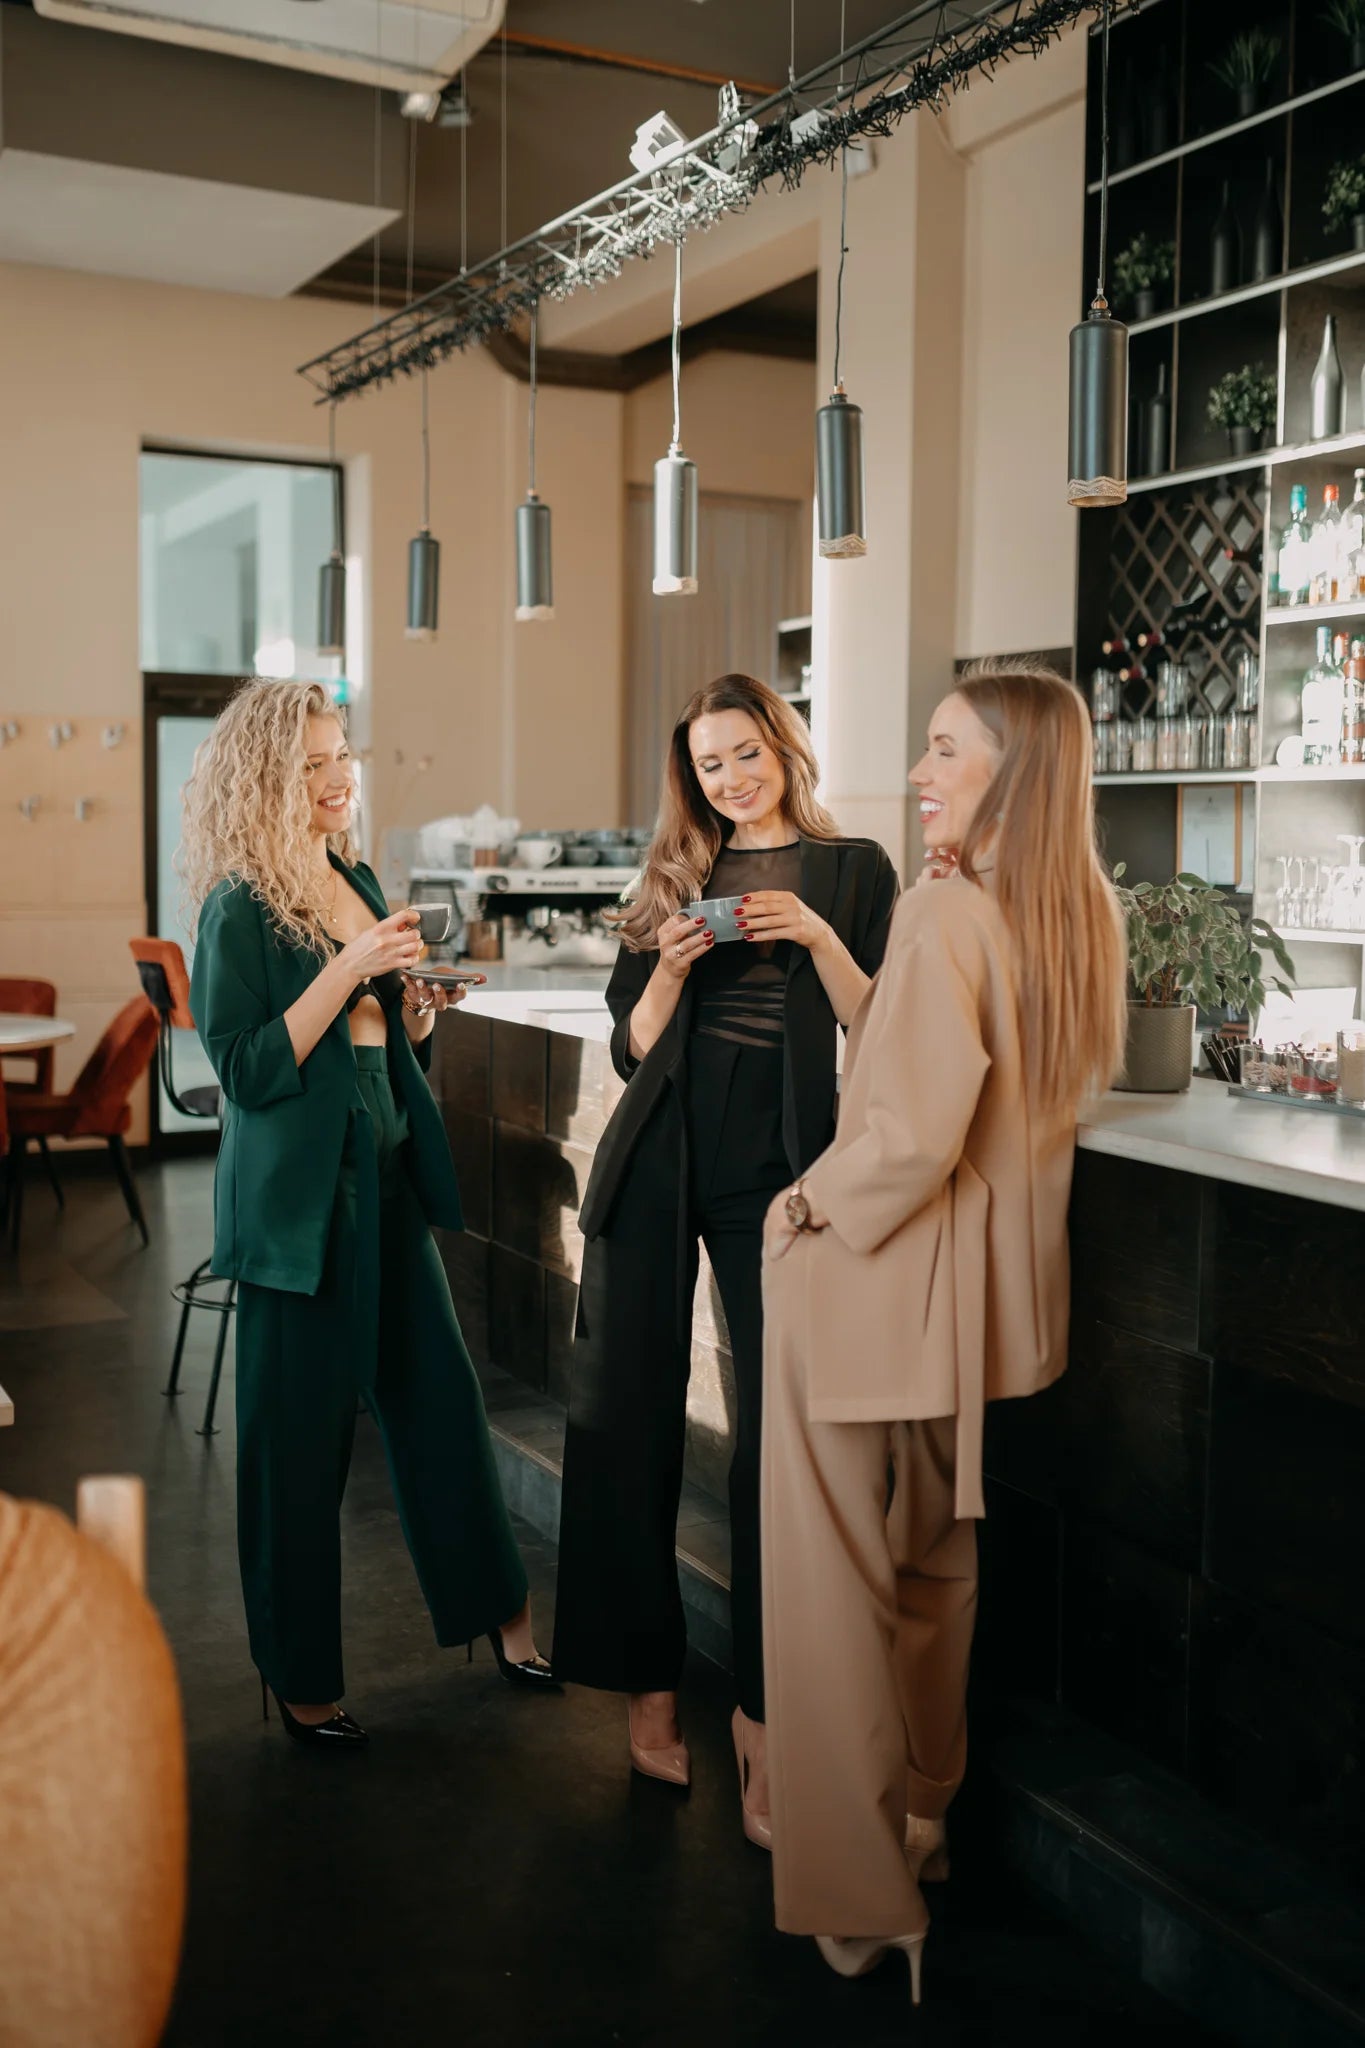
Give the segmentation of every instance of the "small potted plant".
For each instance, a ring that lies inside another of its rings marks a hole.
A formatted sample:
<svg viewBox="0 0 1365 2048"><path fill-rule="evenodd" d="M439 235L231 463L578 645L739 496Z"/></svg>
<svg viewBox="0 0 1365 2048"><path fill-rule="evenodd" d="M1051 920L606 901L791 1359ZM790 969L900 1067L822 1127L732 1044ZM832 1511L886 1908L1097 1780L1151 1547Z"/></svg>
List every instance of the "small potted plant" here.
<svg viewBox="0 0 1365 2048"><path fill-rule="evenodd" d="M1121 303L1131 303L1136 321L1148 320L1156 314L1158 288L1168 285L1174 276L1174 242L1155 242L1143 231L1114 258L1112 272L1116 293Z"/></svg>
<svg viewBox="0 0 1365 2048"><path fill-rule="evenodd" d="M1258 112L1264 104L1266 88L1276 67L1282 46L1281 38L1256 26L1235 36L1221 58L1209 67L1213 74L1235 97L1237 118L1246 119Z"/></svg>
<svg viewBox="0 0 1365 2048"><path fill-rule="evenodd" d="M1126 921L1131 985L1124 1075L1116 1085L1130 1092L1181 1092L1189 1088L1194 1066L1194 1035L1197 1008L1254 1013L1264 1005L1267 979L1262 954L1269 952L1280 972L1268 979L1277 990L1289 995L1295 967L1278 934L1262 919L1244 920L1231 898L1198 876L1184 872L1163 887L1144 882L1117 891ZM1126 870L1122 863L1114 869L1117 884Z"/></svg>
<svg viewBox="0 0 1365 2048"><path fill-rule="evenodd" d="M1365 155L1339 161L1331 168L1325 192L1322 210L1329 232L1335 235L1343 231L1347 223L1351 225L1354 249L1365 252Z"/></svg>
<svg viewBox="0 0 1365 2048"><path fill-rule="evenodd" d="M1231 453L1235 459L1248 456L1264 443L1265 434L1275 426L1277 407L1277 383L1272 374L1249 365L1227 373L1210 391L1207 411L1210 423L1227 429Z"/></svg>
<svg viewBox="0 0 1365 2048"><path fill-rule="evenodd" d="M1322 18L1348 42L1350 49L1350 60L1353 70L1365 69L1365 0L1330 0Z"/></svg>

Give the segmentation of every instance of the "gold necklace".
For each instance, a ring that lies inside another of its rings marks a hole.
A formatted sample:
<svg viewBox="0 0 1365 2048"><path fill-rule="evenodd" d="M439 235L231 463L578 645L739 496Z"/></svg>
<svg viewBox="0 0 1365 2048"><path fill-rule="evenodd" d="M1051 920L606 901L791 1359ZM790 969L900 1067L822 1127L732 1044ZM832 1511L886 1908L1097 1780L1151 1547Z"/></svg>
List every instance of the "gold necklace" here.
<svg viewBox="0 0 1365 2048"><path fill-rule="evenodd" d="M337 875L335 869L330 869L331 889L328 908L326 913L329 924L335 926L337 922L336 910L337 894Z"/></svg>

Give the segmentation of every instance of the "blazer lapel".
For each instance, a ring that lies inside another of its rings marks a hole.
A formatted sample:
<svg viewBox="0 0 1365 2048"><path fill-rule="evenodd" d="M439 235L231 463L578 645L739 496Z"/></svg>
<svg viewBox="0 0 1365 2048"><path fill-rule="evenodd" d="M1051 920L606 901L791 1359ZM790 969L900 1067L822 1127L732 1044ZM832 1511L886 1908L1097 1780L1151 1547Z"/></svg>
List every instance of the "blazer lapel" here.
<svg viewBox="0 0 1365 2048"><path fill-rule="evenodd" d="M329 852L329 861L347 883L358 892L381 921L390 914L387 903L379 888L377 880L368 869L360 866L348 869L336 854Z"/></svg>
<svg viewBox="0 0 1365 2048"><path fill-rule="evenodd" d="M801 895L804 902L822 919L828 920L834 905L839 877L839 848L836 844L802 837L801 842ZM788 987L793 975L804 966L811 967L809 950L801 946L793 946L788 967Z"/></svg>

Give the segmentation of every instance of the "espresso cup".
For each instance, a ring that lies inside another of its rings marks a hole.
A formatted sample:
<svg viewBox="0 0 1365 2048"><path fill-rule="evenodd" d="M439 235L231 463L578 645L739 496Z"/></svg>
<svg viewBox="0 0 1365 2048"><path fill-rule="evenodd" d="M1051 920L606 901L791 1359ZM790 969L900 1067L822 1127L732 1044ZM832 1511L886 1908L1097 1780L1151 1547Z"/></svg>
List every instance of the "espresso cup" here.
<svg viewBox="0 0 1365 2048"><path fill-rule="evenodd" d="M415 903L409 907L416 912L420 937L426 946L442 943L449 935L451 920L451 909L448 903Z"/></svg>
<svg viewBox="0 0 1365 2048"><path fill-rule="evenodd" d="M562 856L563 848L559 841L547 838L523 838L516 842L515 851L522 864L532 869L544 869L558 862Z"/></svg>

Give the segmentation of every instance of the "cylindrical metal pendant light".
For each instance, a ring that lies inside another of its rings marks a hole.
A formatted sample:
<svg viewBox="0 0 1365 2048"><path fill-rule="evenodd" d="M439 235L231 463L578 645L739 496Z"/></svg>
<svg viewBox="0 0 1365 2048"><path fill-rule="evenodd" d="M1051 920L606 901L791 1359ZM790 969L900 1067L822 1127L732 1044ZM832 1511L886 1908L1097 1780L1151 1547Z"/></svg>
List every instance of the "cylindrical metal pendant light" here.
<svg viewBox="0 0 1365 2048"><path fill-rule="evenodd" d="M329 408L329 459L333 488L333 547L328 561L322 565L319 578L318 653L324 656L345 657L345 570L342 519L342 484L335 451L335 399Z"/></svg>
<svg viewBox="0 0 1365 2048"><path fill-rule="evenodd" d="M864 556L867 550L861 409L848 399L841 377L842 307L846 236L848 164L846 144L842 152L840 252L836 290L834 388L828 403L818 410L816 419L818 550L823 558L846 559Z"/></svg>
<svg viewBox="0 0 1365 2048"><path fill-rule="evenodd" d="M695 464L682 453L680 438L680 366L682 238L675 243L675 283L672 336L673 436L667 453L654 467L654 569L652 587L656 595L695 594L698 588L698 478Z"/></svg>
<svg viewBox="0 0 1365 2048"><path fill-rule="evenodd" d="M530 373L528 411L528 492L525 501L517 508L515 522L517 599L515 617L519 623L554 618L551 509L539 499L536 489L536 413L538 389L538 304L533 308L530 335Z"/></svg>
<svg viewBox="0 0 1365 2048"><path fill-rule="evenodd" d="M428 387L428 370L423 366L421 377L422 522L420 531L409 543L408 603L405 638L430 641L435 639L438 625L440 544L430 533L430 477Z"/></svg>
<svg viewBox="0 0 1365 2048"><path fill-rule="evenodd" d="M1128 383L1128 331L1110 313L1105 288L1108 210L1110 0L1104 0L1102 37L1101 174L1097 289L1087 317L1070 332L1068 503L1080 508L1109 507L1125 502L1127 495Z"/></svg>

